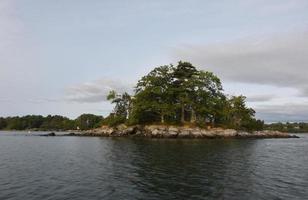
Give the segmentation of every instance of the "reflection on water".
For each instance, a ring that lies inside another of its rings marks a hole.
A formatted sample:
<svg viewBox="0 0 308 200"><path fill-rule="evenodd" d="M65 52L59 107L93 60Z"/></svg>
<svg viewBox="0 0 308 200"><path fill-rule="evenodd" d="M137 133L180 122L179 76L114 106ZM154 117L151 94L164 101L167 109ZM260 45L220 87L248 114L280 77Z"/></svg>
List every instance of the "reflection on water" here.
<svg viewBox="0 0 308 200"><path fill-rule="evenodd" d="M298 139L235 140L231 139L222 140L160 139L99 138L83 137L45 137L13 135L1 132L0 137L0 199L206 199L248 199L305 199L308 195L307 187L308 183L308 160L306 154L308 150L308 134Z"/></svg>

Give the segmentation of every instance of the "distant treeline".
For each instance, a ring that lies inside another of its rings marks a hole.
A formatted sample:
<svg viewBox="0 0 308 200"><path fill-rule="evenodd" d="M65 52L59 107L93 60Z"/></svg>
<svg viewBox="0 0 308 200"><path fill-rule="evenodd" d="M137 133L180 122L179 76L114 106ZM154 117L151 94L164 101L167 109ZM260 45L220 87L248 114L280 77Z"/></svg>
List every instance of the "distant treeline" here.
<svg viewBox="0 0 308 200"><path fill-rule="evenodd" d="M272 130L281 131L281 132L298 133L308 133L308 123L301 122L299 123L292 123L286 122L288 123L277 123L267 124L265 125L265 129Z"/></svg>
<svg viewBox="0 0 308 200"><path fill-rule="evenodd" d="M85 130L95 128L100 126L104 117L91 114L83 114L77 118L73 120L66 117L61 116L57 115L49 115L45 117L40 115L29 115L21 117L15 116L17 117L0 117L0 130L77 130L75 129Z"/></svg>

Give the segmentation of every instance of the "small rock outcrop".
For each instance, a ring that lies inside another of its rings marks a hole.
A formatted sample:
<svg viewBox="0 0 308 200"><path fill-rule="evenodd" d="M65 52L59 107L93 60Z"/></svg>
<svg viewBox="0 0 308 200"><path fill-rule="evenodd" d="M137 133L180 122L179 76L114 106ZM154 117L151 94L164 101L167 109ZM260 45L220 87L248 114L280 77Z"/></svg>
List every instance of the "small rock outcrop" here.
<svg viewBox="0 0 308 200"><path fill-rule="evenodd" d="M50 132L50 133L39 135L42 136L55 136L57 135L53 132Z"/></svg>
<svg viewBox="0 0 308 200"><path fill-rule="evenodd" d="M87 131L81 135L86 136L95 136L116 137L125 136L140 137L163 138L297 138L297 136L284 133L277 131L256 131L251 133L249 132L239 131L232 129L212 128L214 129L202 129L197 127L191 128L192 127L179 126L157 125L148 125L142 126L138 125L134 126L127 126L122 124L115 127L102 126L103 127Z"/></svg>

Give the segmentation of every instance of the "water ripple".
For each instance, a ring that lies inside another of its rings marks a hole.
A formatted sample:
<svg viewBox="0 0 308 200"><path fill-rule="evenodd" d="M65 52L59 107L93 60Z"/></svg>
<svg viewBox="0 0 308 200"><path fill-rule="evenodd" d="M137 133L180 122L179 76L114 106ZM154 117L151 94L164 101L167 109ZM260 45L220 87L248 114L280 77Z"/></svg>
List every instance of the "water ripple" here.
<svg viewBox="0 0 308 200"><path fill-rule="evenodd" d="M196 199L305 199L308 195L308 159L306 155L308 151L308 135L303 135L300 139L232 140L182 140L110 138L44 137L24 137L17 133L0 133L0 199L78 199Z"/></svg>

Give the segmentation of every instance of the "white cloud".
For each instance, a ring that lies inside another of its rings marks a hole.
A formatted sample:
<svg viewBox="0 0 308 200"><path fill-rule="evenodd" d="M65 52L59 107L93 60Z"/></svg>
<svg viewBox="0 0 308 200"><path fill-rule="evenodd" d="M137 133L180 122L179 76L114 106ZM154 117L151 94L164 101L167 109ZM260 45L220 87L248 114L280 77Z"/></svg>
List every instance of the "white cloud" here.
<svg viewBox="0 0 308 200"><path fill-rule="evenodd" d="M273 13L277 14L281 14L291 12L289 11L294 10L302 8L307 5L307 1L305 0L270 0L272 1L264 0L242 0L241 3L242 5L246 7L255 9L257 7L260 12L260 14L267 14L267 13L272 15Z"/></svg>
<svg viewBox="0 0 308 200"><path fill-rule="evenodd" d="M267 102L275 98L275 95L269 94L259 94L257 95L253 95L247 96L247 101L250 102Z"/></svg>
<svg viewBox="0 0 308 200"><path fill-rule="evenodd" d="M308 30L300 33L292 33L285 35L277 35L272 37L252 39L248 39L227 43L196 45L184 45L176 49L174 53L177 59L187 60L200 67L206 70L213 71L225 80L236 82L270 85L281 87L292 87L300 91L303 95L308 96L308 78L307 80L308 69L307 65L308 61Z"/></svg>
<svg viewBox="0 0 308 200"><path fill-rule="evenodd" d="M14 5L14 0L0 0L0 28L1 26L0 33L0 53L3 54L9 50L11 50L11 47L14 46L14 45L21 35L20 34L22 30L22 25L17 16L16 15L16 11Z"/></svg>
<svg viewBox="0 0 308 200"><path fill-rule="evenodd" d="M297 103L291 103L291 102L283 104L277 105L266 105L260 106L256 108L257 113L257 117L258 117L268 122L275 122L279 121L283 122L290 121L296 122L294 121L303 121L308 122L308 101L303 101L305 102Z"/></svg>
<svg viewBox="0 0 308 200"><path fill-rule="evenodd" d="M269 121L303 121L308 120L308 81L307 77L308 73L308 31L284 34L267 37L244 39L226 43L217 43L200 45L182 45L174 50L174 57L178 60L186 60L191 62L196 66L205 70L212 71L217 74L221 78L223 82L234 83L231 91L237 91L246 96L249 105L253 107L257 112L257 117Z"/></svg>
<svg viewBox="0 0 308 200"><path fill-rule="evenodd" d="M66 99L67 101L83 103L93 103L106 101L106 98L109 92L109 91L114 90L119 93L127 92L130 93L133 91L133 86L134 85L125 83L119 80L112 80L107 78L103 78L105 79L102 79L73 86L67 88L66 91Z"/></svg>

